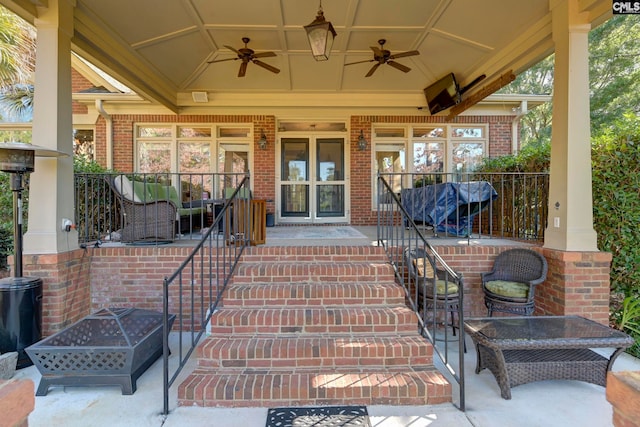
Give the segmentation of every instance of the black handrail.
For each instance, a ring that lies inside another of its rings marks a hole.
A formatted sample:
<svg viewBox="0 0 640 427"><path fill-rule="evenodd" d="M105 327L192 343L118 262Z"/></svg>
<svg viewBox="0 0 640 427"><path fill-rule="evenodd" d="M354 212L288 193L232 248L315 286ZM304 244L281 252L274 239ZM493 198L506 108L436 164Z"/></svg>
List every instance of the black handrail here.
<svg viewBox="0 0 640 427"><path fill-rule="evenodd" d="M164 279L163 290L163 415L169 414L169 390L186 364L206 329L206 327L217 307L245 248L249 245L249 238L251 234L249 216L250 203L236 203L240 194L250 194L249 177L247 174L233 193L225 202L219 214L215 217L214 221L190 254L172 275ZM173 327L178 331L178 348L173 351L177 353L178 366L170 373L169 360L169 323L170 311L177 311ZM246 221L242 229L250 232L239 234L235 231L242 228L233 220L240 217ZM184 349L183 335L185 331L190 332L188 349ZM221 241L218 231L224 217L224 235ZM245 209L244 215L238 215L237 209Z"/></svg>
<svg viewBox="0 0 640 427"><path fill-rule="evenodd" d="M464 284L462 275L454 271L438 253L425 237L403 206L398 196L392 189L389 183L379 173L378 177L377 212L377 233L378 245L383 247L394 270L397 281L403 286L409 305L416 313L420 330L425 338L432 343L435 353L442 362L447 373L459 386L459 396L458 409L465 411L464 372L465 335L463 326L464 318ZM408 258L405 254L418 254L425 266L427 262L432 263L434 274L430 280L419 281L416 275L410 274L410 267L407 263ZM451 362L455 354L449 343L455 340L457 344L458 358L456 368ZM447 318L450 314L452 319L453 332L458 334L453 338L447 334ZM443 298L439 296L438 286L443 284L445 289ZM455 297L450 297L449 291L455 286L458 291ZM428 299L427 294L429 290L436 298ZM457 320L453 318L454 313Z"/></svg>

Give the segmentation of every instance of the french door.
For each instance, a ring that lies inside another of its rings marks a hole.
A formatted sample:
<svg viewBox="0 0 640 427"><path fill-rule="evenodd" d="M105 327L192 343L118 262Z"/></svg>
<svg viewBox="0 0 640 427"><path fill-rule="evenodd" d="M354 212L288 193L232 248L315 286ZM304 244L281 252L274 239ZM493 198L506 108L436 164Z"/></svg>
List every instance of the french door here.
<svg viewBox="0 0 640 427"><path fill-rule="evenodd" d="M345 153L345 141L343 137L314 137L303 136L281 138L279 153L279 181L278 186L279 212L278 223L342 223L347 222L347 187L346 183L347 175Z"/></svg>

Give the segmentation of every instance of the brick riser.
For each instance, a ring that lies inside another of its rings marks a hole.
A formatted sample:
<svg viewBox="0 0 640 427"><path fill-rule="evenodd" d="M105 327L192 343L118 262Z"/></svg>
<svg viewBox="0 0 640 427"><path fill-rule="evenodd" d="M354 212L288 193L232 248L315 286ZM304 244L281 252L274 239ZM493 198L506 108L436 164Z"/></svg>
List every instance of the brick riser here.
<svg viewBox="0 0 640 427"><path fill-rule="evenodd" d="M251 407L318 405L369 405L373 404L412 405L436 404L451 401L451 385L432 365L432 346L418 335L416 316L405 306L402 288L394 283L393 271L381 249L372 247L253 247L245 255L224 295L223 307L211 317L211 335L198 347L198 367L180 386L178 392L179 405L188 406Z"/></svg>

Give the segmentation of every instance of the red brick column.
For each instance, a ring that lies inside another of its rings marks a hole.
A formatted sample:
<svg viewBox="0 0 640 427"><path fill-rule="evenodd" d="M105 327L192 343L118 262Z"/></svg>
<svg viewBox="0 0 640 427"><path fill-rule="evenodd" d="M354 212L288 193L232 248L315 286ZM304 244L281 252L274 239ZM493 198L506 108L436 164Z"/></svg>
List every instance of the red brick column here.
<svg viewBox="0 0 640 427"><path fill-rule="evenodd" d="M607 400L613 405L613 424L617 427L640 427L640 372L608 372L606 391Z"/></svg>
<svg viewBox="0 0 640 427"><path fill-rule="evenodd" d="M609 324L610 276L610 267L612 255L606 252L568 252L544 248L543 253L548 262L549 270L546 281L536 289L536 314L565 315L579 315L593 320L603 324Z"/></svg>
<svg viewBox="0 0 640 427"><path fill-rule="evenodd" d="M29 414L33 411L35 406L34 385L31 380L14 380L0 381L0 412L2 415L2 420L0 424L4 426L27 427Z"/></svg>
<svg viewBox="0 0 640 427"><path fill-rule="evenodd" d="M42 317L43 336L48 336L78 321L90 313L91 284L89 275L91 258L84 249L79 249L73 251L55 254L29 255L23 255L24 276L42 278L43 284Z"/></svg>

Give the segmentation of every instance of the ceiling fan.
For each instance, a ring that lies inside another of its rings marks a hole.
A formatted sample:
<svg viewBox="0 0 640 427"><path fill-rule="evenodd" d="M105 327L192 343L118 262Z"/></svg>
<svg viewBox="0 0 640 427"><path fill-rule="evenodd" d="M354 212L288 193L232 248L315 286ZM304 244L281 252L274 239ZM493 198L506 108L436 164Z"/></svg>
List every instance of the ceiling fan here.
<svg viewBox="0 0 640 427"><path fill-rule="evenodd" d="M377 69L381 64L387 64L397 69L406 73L412 69L395 61L393 59L418 55L421 54L417 50L403 52L392 55L390 51L384 49L385 39L381 39L377 41L381 47L376 47L372 46L371 48L374 53L374 59L360 61L344 64L346 65L350 65L368 62L376 62L368 72L365 77L370 77Z"/></svg>
<svg viewBox="0 0 640 427"><path fill-rule="evenodd" d="M249 62L251 62L276 74L280 72L280 69L276 68L257 59L258 58L273 57L277 55L273 52L266 52L256 53L251 49L246 46L251 40L247 37L243 37L242 40L245 45L244 48L236 49L227 45L223 46L236 53L238 57L208 61L208 63L214 63L235 60L242 60L237 77L244 77L246 73L246 69Z"/></svg>

